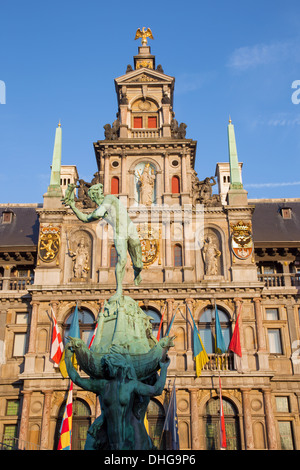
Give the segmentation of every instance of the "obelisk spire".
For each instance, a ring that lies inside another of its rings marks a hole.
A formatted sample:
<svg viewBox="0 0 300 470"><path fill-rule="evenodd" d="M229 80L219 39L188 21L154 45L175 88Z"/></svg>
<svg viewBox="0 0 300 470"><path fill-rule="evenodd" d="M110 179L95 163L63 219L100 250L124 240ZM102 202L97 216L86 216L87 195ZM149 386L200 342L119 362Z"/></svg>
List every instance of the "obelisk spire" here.
<svg viewBox="0 0 300 470"><path fill-rule="evenodd" d="M234 126L232 123L231 118L229 118L228 131L228 145L229 153L230 175L230 189L243 189L240 173L237 151L235 135Z"/></svg>
<svg viewBox="0 0 300 470"><path fill-rule="evenodd" d="M229 155L230 177L230 184L229 189L227 195L227 201L228 205L237 206L244 206L248 204L247 199L247 191L243 187L241 178L240 165L239 166L237 151L234 127L231 121L231 118L229 118L228 131L228 143Z"/></svg>
<svg viewBox="0 0 300 470"><path fill-rule="evenodd" d="M49 196L57 197L62 197L62 192L60 182L61 166L62 144L62 131L60 121L56 129L54 146L52 163L51 172L50 184L47 192Z"/></svg>

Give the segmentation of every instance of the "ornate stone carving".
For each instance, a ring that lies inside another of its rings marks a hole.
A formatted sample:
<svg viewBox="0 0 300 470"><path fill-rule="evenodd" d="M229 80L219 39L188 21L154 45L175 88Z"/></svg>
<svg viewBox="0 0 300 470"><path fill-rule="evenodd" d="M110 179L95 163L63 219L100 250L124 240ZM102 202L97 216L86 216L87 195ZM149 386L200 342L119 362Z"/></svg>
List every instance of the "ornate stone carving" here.
<svg viewBox="0 0 300 470"><path fill-rule="evenodd" d="M119 135L120 123L119 119L116 119L111 126L111 124L106 124L102 127L104 127L104 130L105 140L114 140L118 139Z"/></svg>
<svg viewBox="0 0 300 470"><path fill-rule="evenodd" d="M75 247L74 250L69 253L72 258L73 262L73 270L74 278L71 280L83 281L87 280L90 269L90 249L89 244L86 236L81 236L78 243L77 237L71 244Z"/></svg>
<svg viewBox="0 0 300 470"><path fill-rule="evenodd" d="M171 122L171 135L173 138L180 139L185 139L186 135L186 131L187 125L184 123L180 123L182 124L178 125L178 121L173 117L172 121Z"/></svg>
<svg viewBox="0 0 300 470"><path fill-rule="evenodd" d="M149 207L153 203L153 198L155 179L155 175L153 170L149 163L147 163L144 168L142 174L137 170L138 175L139 195L139 203Z"/></svg>
<svg viewBox="0 0 300 470"><path fill-rule="evenodd" d="M220 196L212 193L212 187L216 185L215 177L206 177L204 180L200 181L195 170L192 174L192 183L193 201L193 205L199 204L203 204L207 206L217 206L221 205L221 201Z"/></svg>

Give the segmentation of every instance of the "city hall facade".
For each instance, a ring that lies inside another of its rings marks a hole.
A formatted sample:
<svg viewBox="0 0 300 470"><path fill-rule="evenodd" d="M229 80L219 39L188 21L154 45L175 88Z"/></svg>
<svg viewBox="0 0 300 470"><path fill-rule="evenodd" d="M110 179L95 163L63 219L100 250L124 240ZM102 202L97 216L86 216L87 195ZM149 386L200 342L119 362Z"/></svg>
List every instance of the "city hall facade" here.
<svg viewBox="0 0 300 470"><path fill-rule="evenodd" d="M124 294L134 298L151 319L154 335L162 321L162 335L166 333L175 314L170 334L175 336L175 346L168 351L171 361L163 394L150 401L147 414L150 435L158 448L170 449L170 436L162 429L175 379L180 448L192 450L217 450L220 446L219 426L220 378L226 427L227 449L300 449L300 355L299 295L300 259L300 199L250 200L242 184L242 165L239 161L233 123L228 122L228 142L224 141L224 162L215 162L215 175L197 175L195 168L197 142L187 137L186 124L177 122L174 106L175 79L164 72L144 40L126 73L114 80L118 104L115 122L104 125L103 139L94 142L95 172L90 181L83 181L77 171L76 165L65 166L61 160L61 125L56 130L52 167L42 204L0 204L0 443L23 448L56 450L69 383L50 358L54 314L63 337L67 334L77 304L81 336L88 344L92 336L103 305L115 292L115 268L117 256L111 227L101 220L84 225L61 200L68 184L76 184L76 206L88 214L96 209L86 193L91 185L101 182L105 194L114 194L122 201L136 227L141 241L144 266L141 285L134 286L129 257L124 282ZM101 412L96 396L73 385L73 449L83 449L88 428ZM227 348L238 320L242 355L237 357L231 350L216 355L215 345L216 307ZM193 326L191 317L195 321L208 357L200 375L196 374L193 346ZM54 184L58 171L61 185Z"/></svg>

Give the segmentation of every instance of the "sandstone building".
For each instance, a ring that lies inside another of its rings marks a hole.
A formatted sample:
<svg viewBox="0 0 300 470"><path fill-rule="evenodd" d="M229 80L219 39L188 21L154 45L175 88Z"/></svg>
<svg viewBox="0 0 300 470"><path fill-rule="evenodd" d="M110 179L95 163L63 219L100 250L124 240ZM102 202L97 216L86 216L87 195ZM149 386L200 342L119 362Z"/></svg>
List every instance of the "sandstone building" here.
<svg viewBox="0 0 300 470"><path fill-rule="evenodd" d="M233 123L228 124L229 157L224 153L224 163L216 163L215 176L199 175L194 171L197 142L187 137L186 124L177 122L173 105L175 79L164 72L147 44L143 44L124 74L115 79L118 108L115 122L104 126L104 138L94 143L96 166L90 182L82 181L75 166L61 166L61 125L56 132L50 183L41 204L0 204L0 442L27 448L56 449L68 384L50 359L53 309L62 333L66 335L76 303L79 309L81 335L88 343L103 304L115 291L115 274L116 252L110 227L104 222L84 224L60 201L68 183L75 183L77 204L82 211L91 212L94 207L86 193L93 183L103 183L104 193L116 194L126 207L139 232L143 251L144 267L141 286L134 286L128 259L123 293L135 299L151 318L155 332L163 315L163 333L176 313L171 333L176 335L175 346L170 352L171 363L163 395L150 401L148 416L150 433L156 445L166 449L170 445L167 433L161 434L174 378L176 386L178 425L181 449L219 449L219 376L221 380L228 449L300 449L300 355L299 295L300 257L300 200L249 200L242 183L242 165L238 160ZM82 449L88 428L100 411L95 395L74 387L73 449ZM239 312L239 322L242 356L238 362L230 351L217 357L214 344L216 305L218 310L224 338L228 347ZM193 353L192 325L189 310L193 315L209 358L200 376L196 375Z"/></svg>

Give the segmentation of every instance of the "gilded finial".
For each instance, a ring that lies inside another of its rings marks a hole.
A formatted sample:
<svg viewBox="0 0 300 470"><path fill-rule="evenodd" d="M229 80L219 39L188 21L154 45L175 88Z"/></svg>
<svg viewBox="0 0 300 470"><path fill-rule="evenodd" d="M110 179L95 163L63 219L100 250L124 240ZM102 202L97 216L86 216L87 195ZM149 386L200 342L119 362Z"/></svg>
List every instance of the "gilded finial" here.
<svg viewBox="0 0 300 470"><path fill-rule="evenodd" d="M151 29L148 27L146 31L144 26L141 31L140 27L136 32L135 39L135 40L141 38L142 40L142 46L146 46L147 44L147 38L154 39L153 36Z"/></svg>
<svg viewBox="0 0 300 470"><path fill-rule="evenodd" d="M61 124L59 119L58 127L61 127Z"/></svg>
<svg viewBox="0 0 300 470"><path fill-rule="evenodd" d="M230 115L229 118L229 123L231 124L232 121Z"/></svg>

